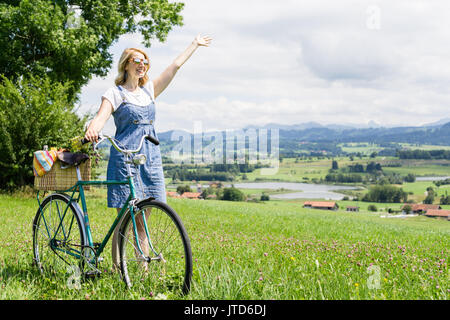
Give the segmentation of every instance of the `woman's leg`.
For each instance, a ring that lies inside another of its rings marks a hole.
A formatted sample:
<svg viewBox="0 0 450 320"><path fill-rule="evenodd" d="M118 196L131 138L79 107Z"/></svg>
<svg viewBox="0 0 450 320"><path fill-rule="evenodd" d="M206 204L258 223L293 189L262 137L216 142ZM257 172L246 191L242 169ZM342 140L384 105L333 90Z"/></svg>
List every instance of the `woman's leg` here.
<svg viewBox="0 0 450 320"><path fill-rule="evenodd" d="M137 231L139 239L139 244L145 256L149 256L149 243L147 239L145 230L145 226L142 219L142 215L140 214L135 218ZM113 235L112 244L112 252L113 270L120 270L120 264L119 241L118 243L119 235L119 228L125 216L125 214L121 219L116 227ZM147 209L145 214L146 221L152 209ZM136 256L140 255L136 247ZM117 213L119 213L121 209L117 207Z"/></svg>
<svg viewBox="0 0 450 320"><path fill-rule="evenodd" d="M148 241L144 223L143 220L142 214L139 214L136 218L136 226L139 239L139 244L141 249L145 256L149 256L149 241ZM151 209L146 209L145 213L145 217L146 221L148 221L148 217L151 211ZM138 250L136 247L136 255L138 255Z"/></svg>
<svg viewBox="0 0 450 320"><path fill-rule="evenodd" d="M115 228L112 240L112 254L113 270L115 271L120 270L120 262L119 251L118 242L119 232L119 228L123 219L125 215L124 215ZM117 214L119 214L121 210L121 208L117 208Z"/></svg>

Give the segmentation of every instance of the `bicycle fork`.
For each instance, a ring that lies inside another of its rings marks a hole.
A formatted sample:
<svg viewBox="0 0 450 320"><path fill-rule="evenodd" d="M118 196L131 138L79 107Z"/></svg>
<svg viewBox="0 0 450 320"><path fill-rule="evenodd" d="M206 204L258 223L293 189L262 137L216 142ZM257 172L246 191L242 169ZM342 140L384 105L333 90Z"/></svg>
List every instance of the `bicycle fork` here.
<svg viewBox="0 0 450 320"><path fill-rule="evenodd" d="M148 263L157 260L165 262L164 257L163 259L162 253L157 253L153 245L149 234L148 227L146 219L146 213L143 209L141 213L142 220L142 224L145 231L145 235L148 242L149 248L153 253L155 257L150 257L150 255L146 256L141 247L141 242L139 237L139 233L137 229L137 223L136 219L139 219L138 209L136 205L137 199L130 201L130 213L132 221L134 235L137 249L142 259Z"/></svg>

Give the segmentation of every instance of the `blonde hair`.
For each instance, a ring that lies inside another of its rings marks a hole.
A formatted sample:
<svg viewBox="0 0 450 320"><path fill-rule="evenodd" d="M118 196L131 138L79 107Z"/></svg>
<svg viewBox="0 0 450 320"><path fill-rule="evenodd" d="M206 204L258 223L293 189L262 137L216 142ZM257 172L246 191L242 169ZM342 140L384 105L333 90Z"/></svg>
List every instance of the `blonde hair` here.
<svg viewBox="0 0 450 320"><path fill-rule="evenodd" d="M147 55L143 50L135 48L128 48L123 51L123 52L119 61L118 68L118 75L115 80L115 84L118 85L122 85L126 82L127 78L127 73L125 69L126 66L133 53L137 53L136 52L140 53L144 55L145 59L149 60L149 59ZM149 78L147 74L148 68L145 73L144 77L140 78L139 81L139 86L144 86L147 82Z"/></svg>

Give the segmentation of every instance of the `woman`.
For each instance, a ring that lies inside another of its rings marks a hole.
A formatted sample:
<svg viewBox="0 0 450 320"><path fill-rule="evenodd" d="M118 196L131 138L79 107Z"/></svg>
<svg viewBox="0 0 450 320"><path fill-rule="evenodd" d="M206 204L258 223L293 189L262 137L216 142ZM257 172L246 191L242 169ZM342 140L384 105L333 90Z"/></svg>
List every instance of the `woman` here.
<svg viewBox="0 0 450 320"><path fill-rule="evenodd" d="M191 56L199 46L209 46L212 39L198 35L186 50L181 54L157 77L153 81L149 81L147 73L150 67L150 62L146 53L140 49L130 48L124 51L119 61L118 75L115 81L116 86L109 88L102 97L100 109L86 130L85 138L92 142L97 142L99 134L108 119L113 115L116 127L115 137L125 149L135 149L139 143L141 138L144 134L150 134L157 138L154 126L155 116L155 100L165 89L174 77L178 70ZM133 172L136 183L136 196L142 200L151 196L159 201L166 202L166 196L162 164L159 147L147 141L141 151L147 155L147 163L138 167L138 172ZM107 180L126 180L127 173L123 157L115 148L111 147L110 158L108 163ZM130 191L128 185L108 185L108 207L117 208L117 213L120 211L128 197ZM116 227L112 245L113 264L118 267L118 231ZM143 234L142 226L137 224L138 234Z"/></svg>

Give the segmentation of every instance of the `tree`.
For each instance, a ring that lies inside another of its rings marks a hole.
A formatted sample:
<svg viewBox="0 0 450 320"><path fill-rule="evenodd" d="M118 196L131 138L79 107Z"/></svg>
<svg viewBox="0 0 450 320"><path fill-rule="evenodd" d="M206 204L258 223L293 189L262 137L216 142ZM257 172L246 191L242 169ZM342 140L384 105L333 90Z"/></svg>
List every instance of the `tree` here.
<svg viewBox="0 0 450 320"><path fill-rule="evenodd" d="M410 205L406 205L403 207L403 211L407 214L410 214L412 211L412 207Z"/></svg>
<svg viewBox="0 0 450 320"><path fill-rule="evenodd" d="M211 195L215 194L215 189L211 187L207 187L209 188L204 189L201 194L201 196L203 199L207 199L208 196Z"/></svg>
<svg viewBox="0 0 450 320"><path fill-rule="evenodd" d="M191 192L190 186L189 185L186 185L182 186L178 186L176 190L178 194L182 195L183 193L187 192Z"/></svg>
<svg viewBox="0 0 450 320"><path fill-rule="evenodd" d="M153 39L164 41L173 26L182 25L182 18L180 14L184 4L165 0L16 0L0 0L0 101L0 152L2 156L0 160L0 189L11 188L32 183L33 176L31 168L33 151L42 149L43 145L58 146L81 134L87 119L78 117L75 113L75 105L82 87L94 76L106 76L112 64L112 56L108 51L110 47L123 34L137 32L143 35L143 44L149 48Z"/></svg>
<svg viewBox="0 0 450 320"><path fill-rule="evenodd" d="M404 177L404 181L407 182L411 182L409 183L415 182L416 178L414 174L410 173L409 173Z"/></svg>
<svg viewBox="0 0 450 320"><path fill-rule="evenodd" d="M339 169L338 164L339 163L335 160L333 160L332 163L332 170L338 170Z"/></svg>
<svg viewBox="0 0 450 320"><path fill-rule="evenodd" d="M42 150L44 145L59 147L69 147L70 139L81 134L87 118L80 119L74 112L74 108L69 102L68 86L61 84L54 84L48 79L31 78L27 80L23 79L15 83L3 77L0 82L0 155L0 189L10 189L32 183L33 179L32 163L34 150Z"/></svg>
<svg viewBox="0 0 450 320"><path fill-rule="evenodd" d="M8 1L2 0L0 6L0 73L12 81L27 75L43 77L46 75L53 81L70 85L69 98L75 99L82 86L88 83L92 76L106 76L112 64L112 56L108 50L112 44L118 40L120 36L127 33L138 32L144 36L144 45L149 47L154 38L164 42L173 25L182 25L182 18L179 14L185 4L163 0L108 0L32 0ZM77 11L80 17L74 20Z"/></svg>
<svg viewBox="0 0 450 320"><path fill-rule="evenodd" d="M448 195L441 195L440 202L441 205L449 205L450 203L450 196Z"/></svg>
<svg viewBox="0 0 450 320"><path fill-rule="evenodd" d="M267 194L263 192L263 193L261 194L260 201L268 201L270 200L270 196Z"/></svg>
<svg viewBox="0 0 450 320"><path fill-rule="evenodd" d="M245 196L239 189L232 187L228 188L224 188L223 190L223 193L221 197L222 200L235 201L241 201L245 200Z"/></svg>
<svg viewBox="0 0 450 320"><path fill-rule="evenodd" d="M408 194L400 188L390 185L377 185L370 187L369 192L363 197L362 201L373 202L394 202L392 203L406 202L407 200Z"/></svg>
<svg viewBox="0 0 450 320"><path fill-rule="evenodd" d="M435 196L434 191L435 190L431 187L428 187L427 190L427 195L425 199L423 201L424 204L433 204Z"/></svg>
<svg viewBox="0 0 450 320"><path fill-rule="evenodd" d="M366 172L372 172L381 171L382 169L380 164L378 163L373 162L369 162L366 167Z"/></svg>

